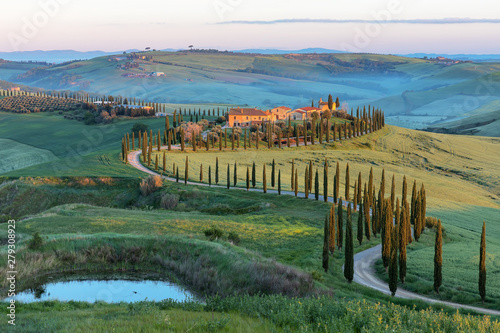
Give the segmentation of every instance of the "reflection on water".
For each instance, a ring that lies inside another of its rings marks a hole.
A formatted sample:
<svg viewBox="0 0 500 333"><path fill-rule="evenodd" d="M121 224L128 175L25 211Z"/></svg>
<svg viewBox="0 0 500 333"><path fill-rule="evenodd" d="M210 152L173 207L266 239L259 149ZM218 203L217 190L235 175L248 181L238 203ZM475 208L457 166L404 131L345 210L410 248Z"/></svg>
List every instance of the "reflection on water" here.
<svg viewBox="0 0 500 333"><path fill-rule="evenodd" d="M160 301L168 298L181 301L193 298L193 295L184 289L172 283L160 281L152 281L146 280L142 281L120 280L87 280L83 281L75 281L50 283L30 289L16 295L15 300L27 303L33 302L49 300L72 301L83 301L88 302L103 301L109 303L142 301L146 299L152 301Z"/></svg>

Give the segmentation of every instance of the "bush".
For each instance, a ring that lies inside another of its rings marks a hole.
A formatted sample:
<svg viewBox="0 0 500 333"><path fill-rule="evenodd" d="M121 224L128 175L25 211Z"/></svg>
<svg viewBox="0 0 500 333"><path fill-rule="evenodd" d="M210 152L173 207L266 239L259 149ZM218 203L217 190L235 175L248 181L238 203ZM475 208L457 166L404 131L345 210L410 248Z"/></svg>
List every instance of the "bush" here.
<svg viewBox="0 0 500 333"><path fill-rule="evenodd" d="M221 124L226 122L226 120L224 116L221 116L217 118L216 121L217 124Z"/></svg>
<svg viewBox="0 0 500 333"><path fill-rule="evenodd" d="M426 216L425 224L426 228L432 229L432 230L436 231L437 229L438 224L438 220L437 218L428 216L427 218ZM444 232L444 227L442 227L442 231Z"/></svg>
<svg viewBox="0 0 500 333"><path fill-rule="evenodd" d="M221 229L215 227L211 227L211 228L204 231L205 236L211 241L217 240L222 238L224 233Z"/></svg>
<svg viewBox="0 0 500 333"><path fill-rule="evenodd" d="M139 132L143 133L148 131L148 126L146 124L140 123L135 123L132 128L131 130L135 135L137 137L139 133Z"/></svg>
<svg viewBox="0 0 500 333"><path fill-rule="evenodd" d="M175 194L164 194L161 196L160 207L164 209L172 209L176 208L179 202L179 196Z"/></svg>
<svg viewBox="0 0 500 333"><path fill-rule="evenodd" d="M42 238L39 233L40 232L35 232L35 233L32 238L28 243L28 248L33 250L40 249L43 245L44 242Z"/></svg>
<svg viewBox="0 0 500 333"><path fill-rule="evenodd" d="M241 241L241 240L238 234L234 232L230 232L228 236L228 241L235 245L239 245Z"/></svg>
<svg viewBox="0 0 500 333"><path fill-rule="evenodd" d="M153 176L152 175L147 178L142 180L140 184L140 189L141 193L143 196L147 196L153 193L157 190L162 186L163 182L160 176L157 175Z"/></svg>

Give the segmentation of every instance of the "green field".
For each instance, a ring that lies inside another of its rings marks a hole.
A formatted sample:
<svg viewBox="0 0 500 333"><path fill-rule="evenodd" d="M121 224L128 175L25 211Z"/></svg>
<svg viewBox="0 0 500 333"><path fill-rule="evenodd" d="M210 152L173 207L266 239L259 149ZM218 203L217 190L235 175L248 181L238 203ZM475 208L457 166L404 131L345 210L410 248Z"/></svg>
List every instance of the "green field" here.
<svg viewBox="0 0 500 333"><path fill-rule="evenodd" d="M0 174L19 169L22 169L30 166L48 162L57 159L55 155L50 151L33 147L25 144L21 144L15 141L7 139L0 139L0 146L3 147L0 151L0 160L2 160L2 164L0 167Z"/></svg>

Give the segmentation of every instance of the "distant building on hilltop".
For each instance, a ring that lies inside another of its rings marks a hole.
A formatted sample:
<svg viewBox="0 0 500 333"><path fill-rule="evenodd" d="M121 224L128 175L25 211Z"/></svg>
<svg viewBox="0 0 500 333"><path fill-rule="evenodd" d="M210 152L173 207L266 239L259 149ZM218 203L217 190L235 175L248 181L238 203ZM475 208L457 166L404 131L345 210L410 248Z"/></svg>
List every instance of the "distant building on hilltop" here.
<svg viewBox="0 0 500 333"><path fill-rule="evenodd" d="M321 97L318 103L318 109L322 110L321 111L321 112L324 111L329 110L328 105L328 101L323 101ZM333 111L335 111L337 107L336 103L334 102L333 101L332 110Z"/></svg>
<svg viewBox="0 0 500 333"><path fill-rule="evenodd" d="M165 76L165 73L163 72L152 72L151 75L152 76L160 77L161 76Z"/></svg>
<svg viewBox="0 0 500 333"><path fill-rule="evenodd" d="M270 110L268 110L272 115L276 117L276 120L286 120L287 118L287 114L290 110L291 112L291 108L284 106L278 106L280 107L276 107Z"/></svg>

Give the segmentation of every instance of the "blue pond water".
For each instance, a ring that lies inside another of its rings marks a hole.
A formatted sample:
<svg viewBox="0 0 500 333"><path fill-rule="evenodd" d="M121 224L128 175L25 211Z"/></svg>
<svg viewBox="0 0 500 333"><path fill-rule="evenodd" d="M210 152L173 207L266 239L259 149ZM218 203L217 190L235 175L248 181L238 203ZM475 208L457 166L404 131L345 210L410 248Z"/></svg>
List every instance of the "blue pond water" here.
<svg viewBox="0 0 500 333"><path fill-rule="evenodd" d="M81 301L88 302L103 301L109 303L142 301L146 299L150 301L160 301L169 298L180 301L189 299L193 299L193 295L184 289L172 283L160 281L151 281L111 280L107 281L101 280L87 280L83 281L79 281L59 282L49 283L34 290L27 290L16 295L15 300L27 303L49 300L72 301Z"/></svg>

